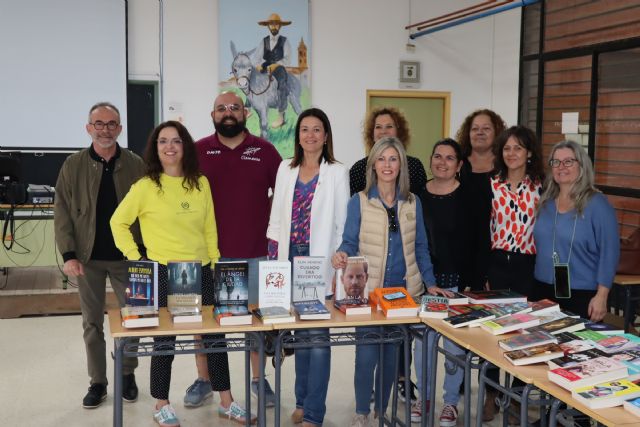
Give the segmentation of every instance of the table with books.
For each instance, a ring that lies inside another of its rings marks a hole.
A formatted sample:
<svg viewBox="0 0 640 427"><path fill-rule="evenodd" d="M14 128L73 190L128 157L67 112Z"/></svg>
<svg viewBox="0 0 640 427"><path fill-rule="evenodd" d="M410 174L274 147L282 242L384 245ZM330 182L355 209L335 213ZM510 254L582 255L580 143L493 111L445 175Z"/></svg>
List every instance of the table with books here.
<svg viewBox="0 0 640 427"><path fill-rule="evenodd" d="M159 326L142 328L126 328L122 326L121 312L117 309L107 311L108 315L111 335L114 340L114 405L113 426L123 426L122 385L122 369L123 357L137 357L172 354L185 354L245 351L245 398L248 413L251 409L250 388L251 377L250 372L249 352L256 351L264 358L264 347L263 332L272 330L272 326L264 324L254 316L250 325L221 326L213 317L213 307L203 306L202 311L202 321L193 323L175 323L166 308L160 308L159 313ZM264 404L264 366L260 363L260 384L259 388L261 397L258 401L258 425L266 425L266 410ZM175 343L163 343L161 348L154 346L152 338L158 336L175 336ZM184 336L207 335L226 334L225 338L196 340ZM247 426L251 422L248 417ZM218 347L224 343L225 347Z"/></svg>
<svg viewBox="0 0 640 427"><path fill-rule="evenodd" d="M478 392L478 408L482 407L484 396L484 384L491 384L511 398L521 402L520 419L526 419L529 403L541 406L541 416L546 416L543 408L551 406L551 426L557 423L555 416L562 402L605 425L613 426L640 425L640 418L616 405L632 406L632 399L640 400L640 388L636 379L640 377L640 339L608 325L590 322L560 311L556 304L548 300L538 302L526 303L530 307L519 312L515 311L516 303L511 314L478 320L491 314L480 311L495 312L496 306L475 307L471 304L448 307L449 313L436 318L425 318L424 323L437 337L444 336L485 361L481 365ZM486 378L486 370L492 364L506 372L505 387ZM428 367L432 387L430 399L435 397L436 354L443 351L435 344L431 350L433 363ZM458 317L469 316L468 310L479 310L474 322L481 327L457 327ZM525 385L517 389L509 387L511 375L521 380ZM465 398L465 414L469 413L470 397ZM482 413L478 409L477 426L482 424ZM538 317L538 326L531 326L532 317ZM532 391L537 389L539 397L532 398ZM421 316L427 311L423 300ZM469 425L469 419L465 416L465 425ZM428 423L433 426L433 415ZM506 309L499 303L500 310Z"/></svg>
<svg viewBox="0 0 640 427"><path fill-rule="evenodd" d="M280 389L281 377L282 348L289 348L295 349L322 346L336 346L370 344L378 344L381 348L385 344L396 343L404 346L405 360L398 363L405 363L406 368L409 364L409 325L421 323L415 307L412 316L394 317L388 317L374 305L368 314L347 315L334 306L331 301L326 301L325 307L328 312L327 319L301 320L299 315L292 323L291 319L284 323L276 323L272 325L277 334L275 353L275 385L276 391ZM327 335L315 335L309 339L301 339L291 334L297 330L323 328L333 330ZM379 327L379 332L367 334L363 336L356 336L354 327ZM398 419L397 412L397 393L393 393L391 405L391 423L395 424ZM280 425L280 394L276 392L276 400L274 425ZM410 425L410 407L406 404L404 425ZM379 356L379 366L382 367L382 350ZM384 417L379 417L380 426L384 425ZM405 386L409 387L407 376ZM397 292L397 288L385 288L393 290Z"/></svg>

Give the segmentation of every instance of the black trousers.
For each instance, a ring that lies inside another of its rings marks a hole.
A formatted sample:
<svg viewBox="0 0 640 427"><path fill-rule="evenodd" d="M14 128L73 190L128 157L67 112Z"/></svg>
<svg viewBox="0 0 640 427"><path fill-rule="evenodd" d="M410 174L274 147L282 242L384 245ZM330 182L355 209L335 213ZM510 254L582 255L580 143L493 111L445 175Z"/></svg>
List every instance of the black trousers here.
<svg viewBox="0 0 640 427"><path fill-rule="evenodd" d="M171 380L173 355L151 356L150 385L150 392L153 398L168 400ZM230 389L230 378L227 352L221 353L206 353L207 366L213 391L224 391ZM215 297L214 292L213 277L210 265L202 266L202 299L203 305L213 305ZM168 274L166 265L159 264L158 273L158 299L159 307L167 307L168 285ZM154 348L160 350L173 350L174 346L175 336L154 337ZM204 335L202 339L215 339L225 337L221 333L211 335ZM227 345L216 345L222 347Z"/></svg>
<svg viewBox="0 0 640 427"><path fill-rule="evenodd" d="M535 282L534 274L535 264L535 255L510 252L499 250L492 250L489 259L488 279L491 289L510 289L521 294L526 296L531 299ZM487 370L487 377L499 383L499 368ZM519 386L523 384L515 379L512 386ZM495 391L495 388L488 386L486 391Z"/></svg>
<svg viewBox="0 0 640 427"><path fill-rule="evenodd" d="M561 309L569 311L579 315L583 318L588 319L588 307L591 300L596 294L596 290L571 290L571 298L556 298L555 296L554 285L535 280L534 289L533 290L534 300L549 299L558 303Z"/></svg>

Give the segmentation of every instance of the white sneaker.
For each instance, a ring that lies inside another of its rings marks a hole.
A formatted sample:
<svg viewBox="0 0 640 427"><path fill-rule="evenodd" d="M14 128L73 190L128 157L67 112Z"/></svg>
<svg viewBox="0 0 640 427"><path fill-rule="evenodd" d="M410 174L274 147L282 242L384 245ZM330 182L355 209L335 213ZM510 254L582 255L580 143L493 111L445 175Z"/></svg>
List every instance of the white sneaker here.
<svg viewBox="0 0 640 427"><path fill-rule="evenodd" d="M370 421L369 419L369 415L359 414L355 414L352 419L350 426L351 427L371 427Z"/></svg>

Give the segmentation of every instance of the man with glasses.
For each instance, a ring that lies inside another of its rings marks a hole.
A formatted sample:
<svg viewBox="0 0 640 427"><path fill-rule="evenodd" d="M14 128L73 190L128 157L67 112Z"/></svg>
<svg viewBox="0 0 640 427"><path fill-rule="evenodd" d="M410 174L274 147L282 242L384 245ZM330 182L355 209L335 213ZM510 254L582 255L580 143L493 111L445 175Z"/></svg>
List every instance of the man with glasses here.
<svg viewBox="0 0 640 427"><path fill-rule="evenodd" d="M267 259L267 242L266 233L270 212L270 193L275 188L276 175L281 159L273 144L250 133L245 126L248 112L240 98L234 92L224 92L215 99L211 115L216 132L196 143L201 172L208 178L211 187L218 233L218 243L221 256L220 261L249 261L249 304L258 304L258 261ZM195 355L199 378L188 389L184 399L185 407L199 407L212 393L206 367L206 359L200 355ZM251 358L253 374L252 393L257 394L258 367L260 362L257 353L252 353ZM274 406L276 396L266 382L267 406Z"/></svg>
<svg viewBox="0 0 640 427"><path fill-rule="evenodd" d="M83 324L90 387L83 401L83 408L97 408L107 398L106 351L103 327L105 304L106 281L107 276L120 305L124 305L127 270L123 255L115 246L109 223L110 217L131 186L144 172L144 163L141 158L132 152L119 146L117 140L122 130L119 111L113 104L102 102L91 107L86 129L92 140L89 147L69 156L65 161L57 178L54 217L56 243L64 261L63 271L66 275L77 277ZM123 399L129 402L137 400L138 391L135 381L134 370L137 365L137 358L124 358Z"/></svg>

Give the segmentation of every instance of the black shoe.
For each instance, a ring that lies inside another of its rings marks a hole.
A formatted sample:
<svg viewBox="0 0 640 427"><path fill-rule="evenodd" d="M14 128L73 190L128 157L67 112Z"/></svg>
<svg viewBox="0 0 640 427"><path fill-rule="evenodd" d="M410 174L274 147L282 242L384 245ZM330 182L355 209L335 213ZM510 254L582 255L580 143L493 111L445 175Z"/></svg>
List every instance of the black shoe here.
<svg viewBox="0 0 640 427"><path fill-rule="evenodd" d="M402 380L398 380L398 393L399 399L403 402L407 402L407 397L405 387L405 383L404 379ZM410 380L410 391L409 395L411 403L413 404L417 402L417 398L415 392L417 386Z"/></svg>
<svg viewBox="0 0 640 427"><path fill-rule="evenodd" d="M83 399L83 403L82 406L87 409L91 409L96 408L106 399L107 395L107 388L105 384L91 384L88 390L88 392Z"/></svg>
<svg viewBox="0 0 640 427"><path fill-rule="evenodd" d="M123 375L123 380L122 395L124 401L132 403L136 401L138 397L138 389L135 380L134 374Z"/></svg>

